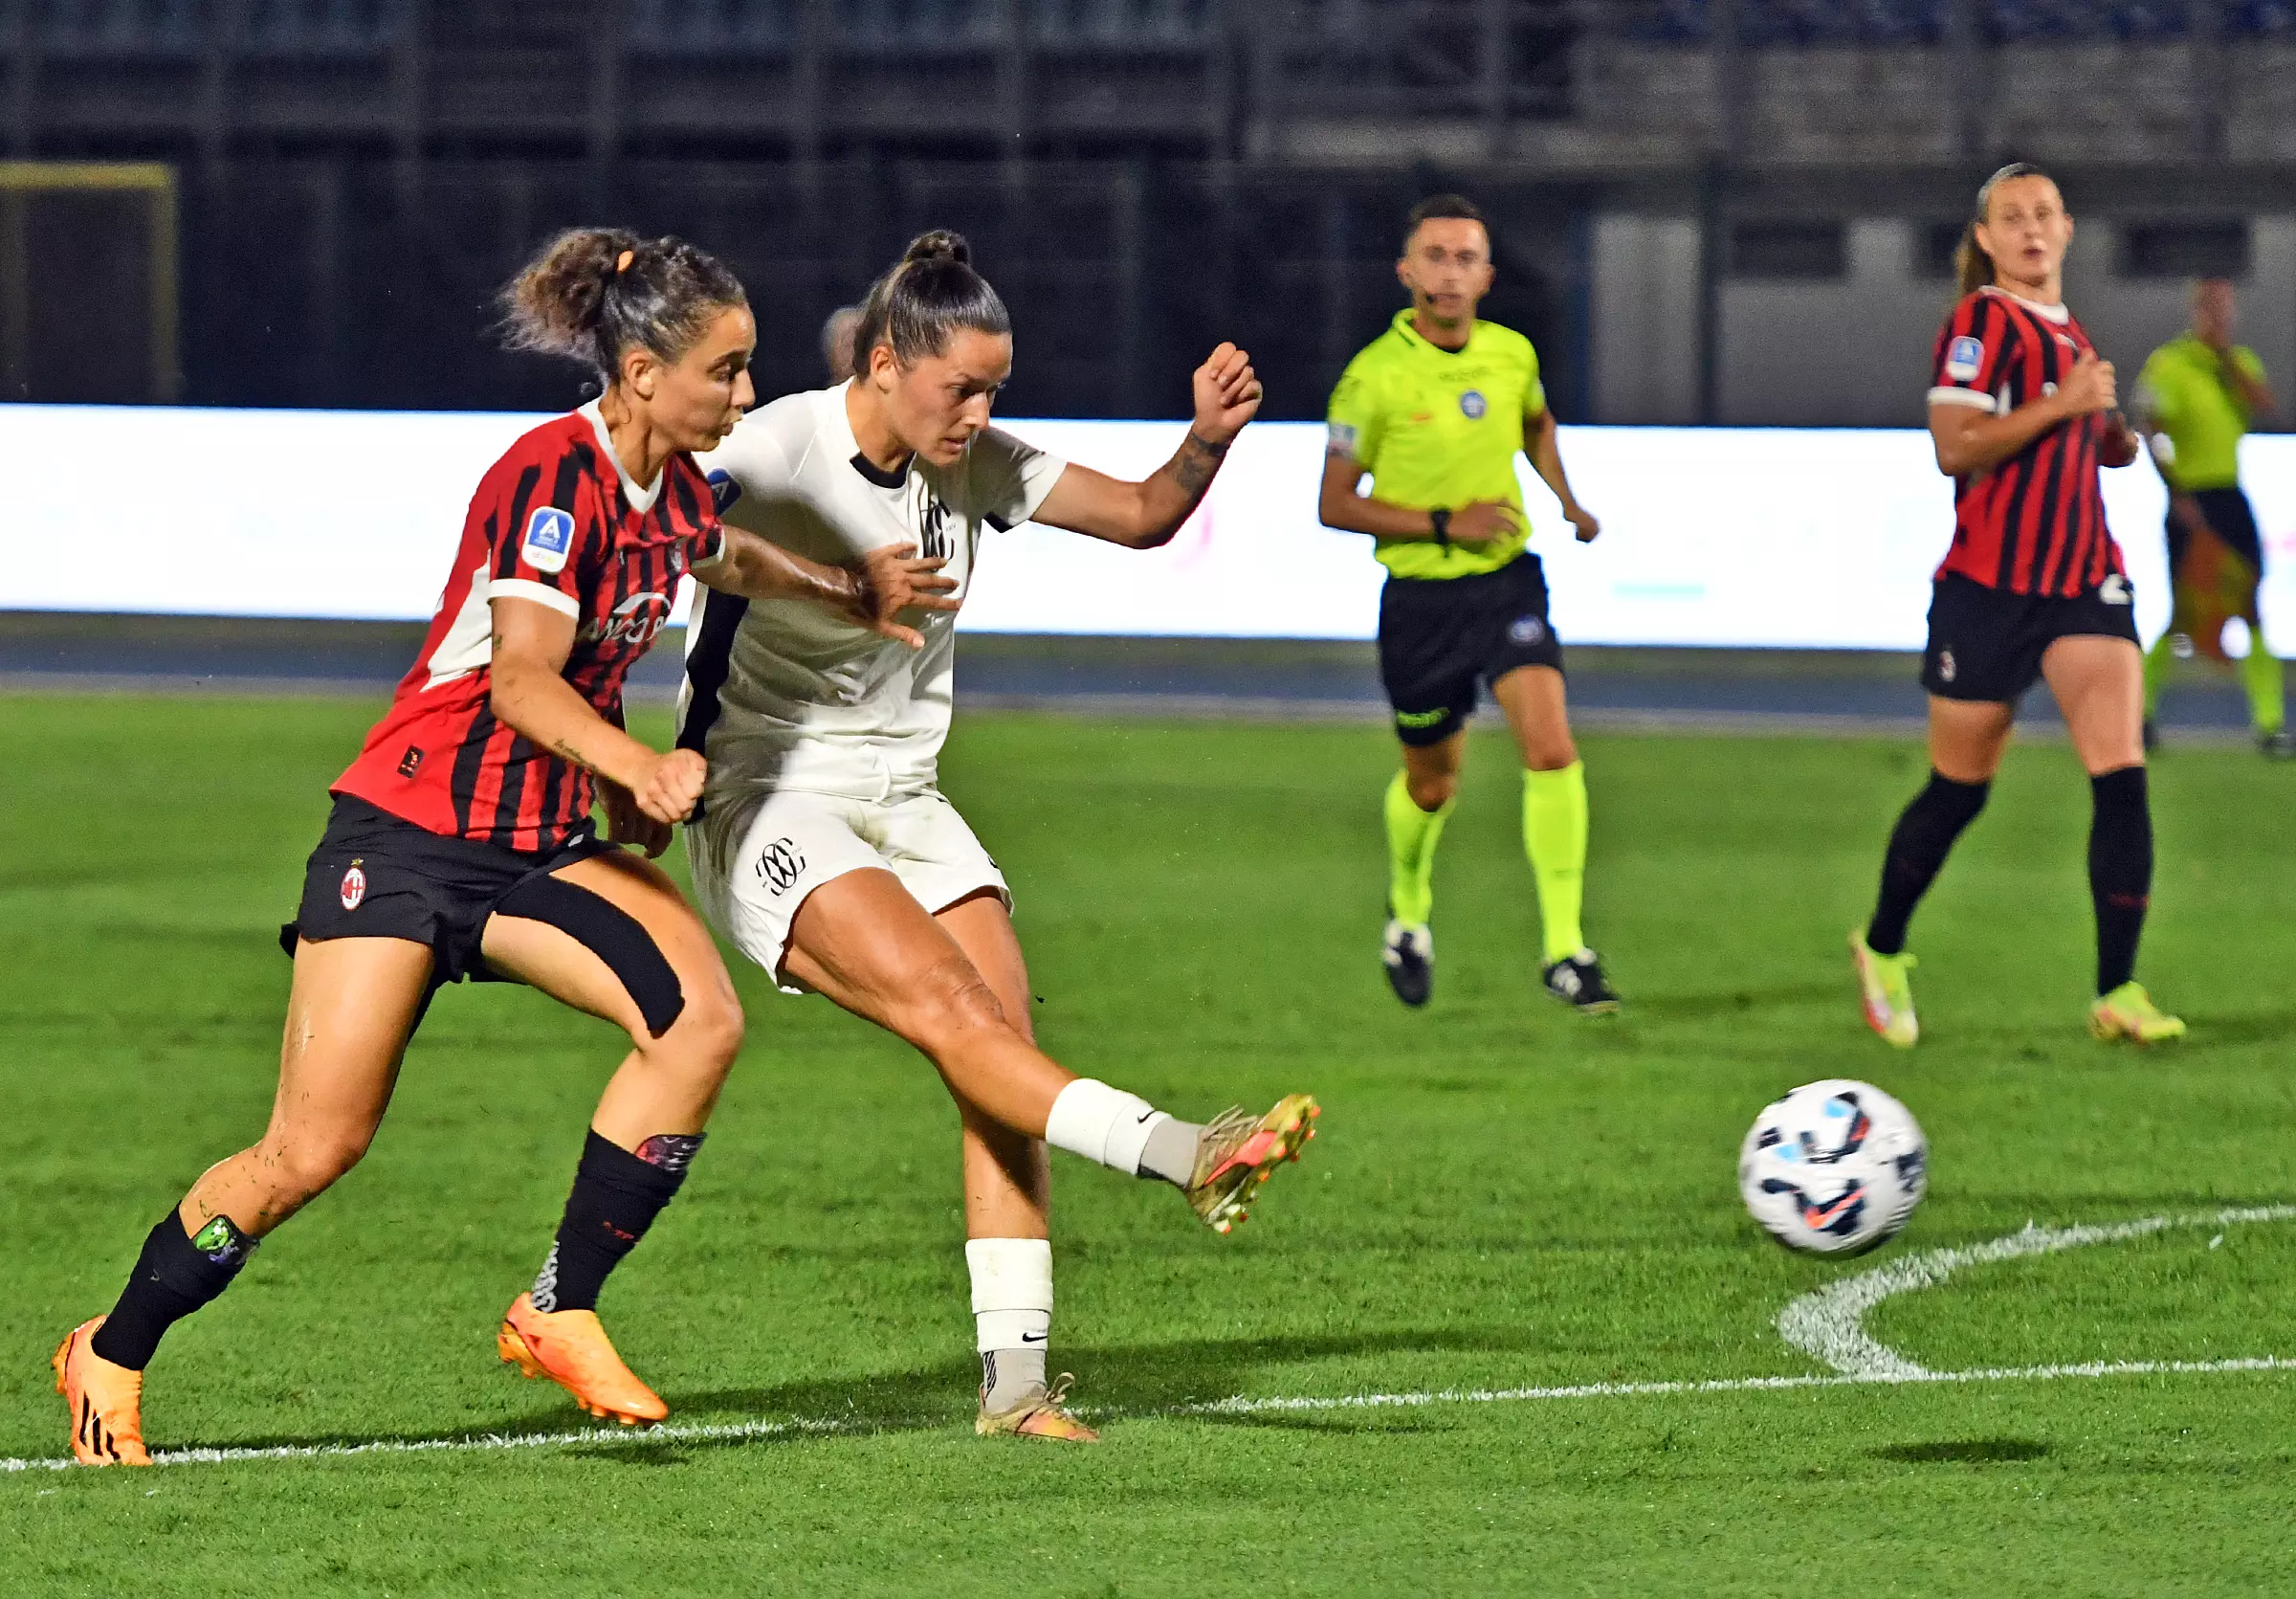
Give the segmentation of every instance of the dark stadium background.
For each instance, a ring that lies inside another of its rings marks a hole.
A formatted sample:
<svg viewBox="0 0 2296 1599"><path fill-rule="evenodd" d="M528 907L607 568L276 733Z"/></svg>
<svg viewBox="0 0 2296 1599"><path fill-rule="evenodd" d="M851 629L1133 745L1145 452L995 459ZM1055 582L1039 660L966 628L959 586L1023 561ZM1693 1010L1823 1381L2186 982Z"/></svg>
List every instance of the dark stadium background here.
<svg viewBox="0 0 2296 1599"><path fill-rule="evenodd" d="M2056 162L2082 218L2111 229L2100 264L2117 279L2166 284L2200 269L2261 274L2273 327L2296 314L2296 285L2249 218L2292 210L2286 162L2296 145L2296 7L2284 0L10 0L0 11L0 157L168 163L180 206L181 377L172 396L202 405L453 408L556 408L570 397L566 376L488 347L488 296L538 236L577 220L690 233L731 257L760 300L763 388L815 381L814 328L925 226L962 228L1017 311L1023 358L1004 407L1015 415L1121 416L1176 412L1187 366L1218 336L1246 343L1269 380L1272 417L1318 416L1332 378L1392 310L1396 218L1431 188L1469 189L1496 216L1501 280L1487 310L1539 344L1565 420L1835 422L1844 413L1821 383L1786 410L1736 416L1723 371L1733 358L1722 305L1737 284L1821 290L1849 270L1852 218L1900 218L1912 244L1909 273L1947 298L1943 257L1975 181L2008 153ZM137 338L145 213L117 196L9 191L0 217L0 278L19 283L0 322L0 376L12 399L155 398ZM1597 292L1601 217L1689 222L1696 245L1662 339L1685 375L1670 399L1590 382L1598 320L1631 321ZM1872 362L1892 371L1908 363L1878 329Z"/></svg>

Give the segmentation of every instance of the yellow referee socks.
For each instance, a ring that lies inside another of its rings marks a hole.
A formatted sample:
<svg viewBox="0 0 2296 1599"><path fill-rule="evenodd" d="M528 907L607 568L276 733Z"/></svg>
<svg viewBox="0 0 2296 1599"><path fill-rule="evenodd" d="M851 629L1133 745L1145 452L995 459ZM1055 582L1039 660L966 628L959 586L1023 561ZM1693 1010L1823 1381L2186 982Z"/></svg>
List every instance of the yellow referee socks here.
<svg viewBox="0 0 2296 1599"><path fill-rule="evenodd" d="M1589 811L1582 762L1556 770L1526 770L1523 810L1523 838L1534 877L1542 919L1544 960L1547 965L1576 954L1585 945L1580 923L1584 868L1589 828Z"/></svg>
<svg viewBox="0 0 2296 1599"><path fill-rule="evenodd" d="M2253 629L2250 652L2241 663L2241 675L2250 708L2252 730L2261 735L2278 734L2285 725L2285 690L2282 662L2265 649L2261 629Z"/></svg>
<svg viewBox="0 0 2296 1599"><path fill-rule="evenodd" d="M1390 855L1390 914L1396 921L1412 925L1425 924L1431 916L1432 897L1431 877L1437 843L1456 798L1432 813L1421 810L1411 798L1403 772L1396 773L1384 796L1385 828Z"/></svg>

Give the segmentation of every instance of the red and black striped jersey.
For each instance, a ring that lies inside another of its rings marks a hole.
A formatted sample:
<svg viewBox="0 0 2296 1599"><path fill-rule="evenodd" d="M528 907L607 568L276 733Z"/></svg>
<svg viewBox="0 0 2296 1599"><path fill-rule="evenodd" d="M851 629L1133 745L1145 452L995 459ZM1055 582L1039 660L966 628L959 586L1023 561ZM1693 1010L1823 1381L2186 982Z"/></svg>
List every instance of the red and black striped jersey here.
<svg viewBox="0 0 2296 1599"><path fill-rule="evenodd" d="M1953 542L1937 575L1959 574L1986 586L2021 594L2070 597L2093 591L2108 575L2122 573L2121 558L2106 524L2100 477L2100 447L2111 423L2102 413L2071 418L2041 433L2015 455L1987 471L1956 478L1956 520ZM1963 405L2000 415L2052 392L2092 343L2064 306L2038 304L1989 285L1959 301L1936 341L1931 404Z"/></svg>
<svg viewBox="0 0 2296 1599"><path fill-rule="evenodd" d="M492 599L509 597L543 604L575 619L578 632L563 676L606 720L621 726L623 679L669 619L681 576L718 555L723 536L707 482L689 455L675 455L651 488L626 478L594 404L524 433L486 474L471 502L454 563L421 652L359 756L331 789L361 798L435 833L477 839L519 851L554 850L587 823L595 798L592 775L500 723L491 711Z"/></svg>

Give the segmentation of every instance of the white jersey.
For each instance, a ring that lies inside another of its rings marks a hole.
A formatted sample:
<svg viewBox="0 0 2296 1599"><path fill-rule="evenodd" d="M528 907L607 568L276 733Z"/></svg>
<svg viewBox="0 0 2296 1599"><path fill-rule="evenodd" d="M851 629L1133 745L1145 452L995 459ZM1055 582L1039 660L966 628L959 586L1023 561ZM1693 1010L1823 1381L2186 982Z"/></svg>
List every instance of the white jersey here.
<svg viewBox="0 0 2296 1599"><path fill-rule="evenodd" d="M746 600L700 589L688 632L687 677L679 698L679 745L701 750L710 766L705 802L730 803L756 789L801 789L865 800L885 800L932 788L952 713L955 613L936 611L910 618L927 641L916 652L811 602ZM976 435L962 459L946 469L915 459L899 475L883 473L862 455L847 416L845 387L784 396L744 417L719 447L695 458L711 481L723 520L818 563L850 566L866 551L902 543L945 561L959 599L967 591L982 530L1016 526L1034 514L1068 464L991 427Z"/></svg>

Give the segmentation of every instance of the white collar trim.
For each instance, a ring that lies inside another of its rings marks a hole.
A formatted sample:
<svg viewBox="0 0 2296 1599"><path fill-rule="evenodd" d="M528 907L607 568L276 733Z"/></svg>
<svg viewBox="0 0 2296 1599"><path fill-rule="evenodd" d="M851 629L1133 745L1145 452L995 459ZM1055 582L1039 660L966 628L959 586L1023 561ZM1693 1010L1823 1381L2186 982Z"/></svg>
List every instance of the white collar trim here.
<svg viewBox="0 0 2296 1599"><path fill-rule="evenodd" d="M603 416L599 400L592 400L579 408L579 412L587 419L606 457L613 466L630 508L641 514L651 512L659 495L666 474L666 469L650 484L641 486L632 479L621 462Z"/></svg>
<svg viewBox="0 0 2296 1599"><path fill-rule="evenodd" d="M1994 285L1983 285L1979 292L1994 295L2012 300L2045 320L2060 324L2068 322L2070 319L2069 308L2062 302L2054 304L2044 304Z"/></svg>

